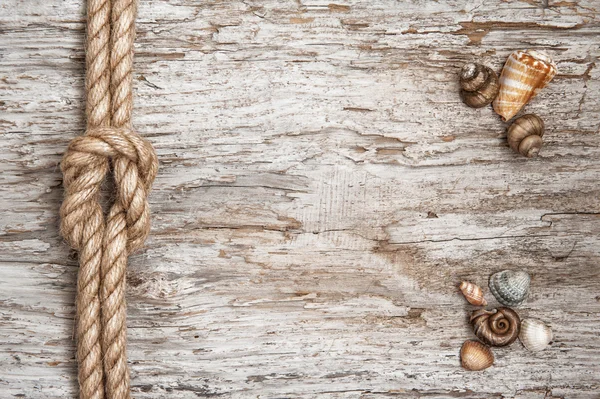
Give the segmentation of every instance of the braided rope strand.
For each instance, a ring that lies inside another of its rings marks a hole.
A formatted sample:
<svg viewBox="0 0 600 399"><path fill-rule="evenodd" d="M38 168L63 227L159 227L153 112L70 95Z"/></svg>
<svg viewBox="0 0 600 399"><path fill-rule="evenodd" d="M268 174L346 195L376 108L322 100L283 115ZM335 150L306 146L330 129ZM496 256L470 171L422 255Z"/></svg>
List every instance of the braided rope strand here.
<svg viewBox="0 0 600 399"><path fill-rule="evenodd" d="M86 75L86 107L87 125L91 127L110 125L110 110L111 100L109 87L110 83L110 32L111 2L107 0L87 0Z"/></svg>
<svg viewBox="0 0 600 399"><path fill-rule="evenodd" d="M78 154L68 152L60 165L64 175L65 198L61 208L61 233L74 249L79 250L79 269L77 283L77 297L76 304L77 320L76 325L78 372L81 398L89 398L100 399L104 397L102 361L99 288L100 284L100 270L102 258L102 243L104 232L104 217L98 199L100 186L108 170L108 164L105 159L92 156L77 156ZM82 163L93 165L93 169L83 170L77 166Z"/></svg>
<svg viewBox="0 0 600 399"><path fill-rule="evenodd" d="M106 390L108 397L121 398L129 398L129 377L126 361L126 310L125 297L128 232L127 214L129 209L133 212L147 216L142 220L141 227L146 231L141 242L145 239L149 227L149 217L147 209L146 192L141 193L142 197L134 203L127 201L132 188L138 186L137 171L133 160L124 156L118 156L113 159L114 174L117 191L117 198L109 213L103 242L104 252L101 269L102 276L101 299L103 304L102 317L102 340L104 351L104 369L106 376ZM112 117L111 124L115 127L130 126L133 105L132 89L133 47L135 35L135 25L136 3L132 0L113 0L111 18L112 27L111 34L111 53L110 57L111 73L110 87L112 98Z"/></svg>
<svg viewBox="0 0 600 399"><path fill-rule="evenodd" d="M125 275L127 263L127 228L123 210L119 203L115 203L109 213L103 242L104 250L102 262L102 277L101 298L103 307L102 312L102 340L104 352L104 369L106 377L105 387L108 398L129 398L129 373L127 368L126 351L126 315L125 292ZM115 161L115 165L123 162Z"/></svg>
<svg viewBox="0 0 600 399"><path fill-rule="evenodd" d="M100 300L99 295L104 219L101 208L97 200L100 184L104 179L108 169L106 160L94 158L90 160L95 167L91 170L83 172L70 166L78 160L65 158L61 164L66 189L65 200L61 208L61 232L73 248L79 251L79 261L80 267L77 280L76 325L78 376L80 387L80 398L85 399L89 398L100 399L104 398L102 355L100 337L101 333L100 318ZM109 50L110 28L110 0L88 0L87 5L86 86L87 97L86 106L87 122L89 126L109 125L110 121L110 77Z"/></svg>
<svg viewBox="0 0 600 399"><path fill-rule="evenodd" d="M110 86L112 95L112 125L116 127L121 127L131 124L131 115L133 106L132 91L133 47L135 36L135 18L137 10L136 0L113 0L112 7L111 21L112 21L110 62L111 74Z"/></svg>

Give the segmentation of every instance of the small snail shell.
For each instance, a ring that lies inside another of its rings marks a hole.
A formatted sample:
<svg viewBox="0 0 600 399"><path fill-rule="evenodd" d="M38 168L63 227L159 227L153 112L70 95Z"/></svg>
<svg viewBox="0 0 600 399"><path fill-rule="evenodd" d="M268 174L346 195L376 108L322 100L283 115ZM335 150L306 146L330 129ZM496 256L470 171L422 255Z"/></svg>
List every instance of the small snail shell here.
<svg viewBox="0 0 600 399"><path fill-rule="evenodd" d="M505 346L510 344L516 340L519 334L521 323L519 316L516 312L509 308L502 307L491 311L483 309L479 309L473 312L471 316L470 321L473 327L475 335L482 341L487 344L493 346Z"/></svg>
<svg viewBox="0 0 600 399"><path fill-rule="evenodd" d="M472 283L465 281L463 281L459 287L467 301L472 304L478 306L486 306L487 302L483 295L483 290L478 286Z"/></svg>
<svg viewBox="0 0 600 399"><path fill-rule="evenodd" d="M484 65L472 63L467 63L461 70L460 75L461 97L464 103L473 108L481 108L491 103L496 97L499 91L498 77L494 71Z"/></svg>
<svg viewBox="0 0 600 399"><path fill-rule="evenodd" d="M460 353L461 364L463 368L473 371L479 371L490 367L494 361L494 357L489 347L475 340L466 340L461 348Z"/></svg>
<svg viewBox="0 0 600 399"><path fill-rule="evenodd" d="M519 335L519 338L523 345L529 350L534 352L543 350L550 344L553 339L553 334L551 329L544 322L534 319L525 319L522 323L521 331Z"/></svg>
<svg viewBox="0 0 600 399"><path fill-rule="evenodd" d="M515 120L508 130L507 135L508 145L516 152L527 157L536 157L543 144L542 137L544 133L544 123L539 117L533 114L527 114Z"/></svg>

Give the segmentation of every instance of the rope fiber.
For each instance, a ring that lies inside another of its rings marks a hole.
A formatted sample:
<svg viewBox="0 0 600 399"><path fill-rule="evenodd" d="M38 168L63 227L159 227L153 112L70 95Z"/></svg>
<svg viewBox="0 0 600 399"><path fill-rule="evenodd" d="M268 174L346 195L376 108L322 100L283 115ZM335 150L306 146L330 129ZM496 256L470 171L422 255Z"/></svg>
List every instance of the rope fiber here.
<svg viewBox="0 0 600 399"><path fill-rule="evenodd" d="M131 128L133 47L135 36L136 0L87 0L86 74L86 106L87 128L85 133L71 141L61 163L65 196L60 211L62 236L79 254L79 269L77 281L76 328L78 372L80 399L125 399L130 397L130 387L126 353L126 324L125 279L128 254L142 247L150 229L150 212L147 198L158 169L158 162L153 146ZM114 202L105 216L99 201L100 188L111 168L115 185Z"/></svg>

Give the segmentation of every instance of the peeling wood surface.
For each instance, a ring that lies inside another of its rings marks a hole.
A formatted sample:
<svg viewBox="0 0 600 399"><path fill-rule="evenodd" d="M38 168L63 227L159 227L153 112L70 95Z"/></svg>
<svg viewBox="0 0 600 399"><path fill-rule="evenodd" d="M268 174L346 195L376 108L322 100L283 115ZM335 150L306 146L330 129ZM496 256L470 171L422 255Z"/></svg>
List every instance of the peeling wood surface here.
<svg viewBox="0 0 600 399"><path fill-rule="evenodd" d="M128 276L129 352L135 398L600 398L600 133L600 1L350 1L338 4L313 1L145 1L140 2L135 73L135 127L155 144L162 165L151 199L154 215L153 231L145 249L131 257ZM0 398L76 398L73 330L76 257L57 234L58 212L62 191L58 162L69 140L84 131L83 76L84 5L82 1L0 0ZM490 108L470 110L459 101L456 74L464 62L479 59L499 71L510 51L526 48L544 49L556 59L560 74L525 110L542 116L549 128L540 158L527 160L512 153L505 142L505 126ZM523 268L532 274L532 294L519 313L547 321L555 331L555 345L542 353L530 354L518 343L495 351L497 365L484 372L470 373L460 369L458 355L462 342L472 336L466 320L470 308L455 289L462 278L484 285L490 273L504 268Z"/></svg>

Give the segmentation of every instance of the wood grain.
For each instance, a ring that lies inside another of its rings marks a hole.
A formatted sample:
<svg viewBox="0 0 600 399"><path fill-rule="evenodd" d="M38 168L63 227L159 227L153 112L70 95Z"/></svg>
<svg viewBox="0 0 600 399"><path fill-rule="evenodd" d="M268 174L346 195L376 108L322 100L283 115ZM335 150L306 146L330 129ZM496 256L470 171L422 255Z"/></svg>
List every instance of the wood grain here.
<svg viewBox="0 0 600 399"><path fill-rule="evenodd" d="M600 172L600 1L349 1L337 4L315 1L145 1L139 3L134 126L157 147L161 167L151 199L154 215L153 231L145 249L131 257L128 276L129 354L135 398L155 398L600 398L600 187L597 180ZM0 398L63 398L76 396L73 328L76 257L58 235L58 211L63 191L58 163L70 139L83 133L84 5L82 1L1 0L0 9ZM473 111L458 100L457 71L466 61L482 61L499 71L511 50L533 48L551 53L560 73L525 109L542 117L548 128L540 158L528 160L512 153L504 140L506 127L489 107ZM471 308L458 293L457 284L465 278L485 286L489 273L506 268L523 268L532 274L532 294L519 313L547 321L557 336L551 349L532 355L518 343L495 351L497 365L481 373L462 371L457 354L463 341L473 337L466 321Z"/></svg>

